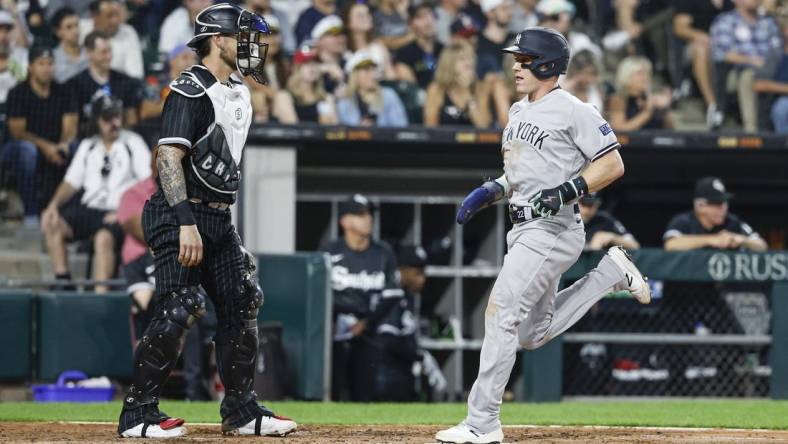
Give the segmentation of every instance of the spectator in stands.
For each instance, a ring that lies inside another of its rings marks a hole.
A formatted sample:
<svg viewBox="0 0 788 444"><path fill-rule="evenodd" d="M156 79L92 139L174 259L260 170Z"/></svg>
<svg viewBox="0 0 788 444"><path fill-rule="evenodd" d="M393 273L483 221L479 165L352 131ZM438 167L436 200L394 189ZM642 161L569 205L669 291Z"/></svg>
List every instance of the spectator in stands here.
<svg viewBox="0 0 788 444"><path fill-rule="evenodd" d="M0 10L0 58L6 58L8 69L13 76L18 80L24 80L27 70L28 52L25 46L20 46L14 38L14 31L18 26L15 17L7 11Z"/></svg>
<svg viewBox="0 0 788 444"><path fill-rule="evenodd" d="M290 64L283 54L281 32L277 16L268 15L264 17L271 33L261 38L263 42L269 45L265 64L266 84L259 83L248 77L244 79L245 84L250 88L252 104L254 112L254 121L258 123L264 123L272 120L272 112L277 95L286 83L290 68Z"/></svg>
<svg viewBox="0 0 788 444"><path fill-rule="evenodd" d="M88 68L72 78L67 87L75 92L80 109L80 121L84 128L90 118L91 114L90 104L95 98L101 95L107 95L118 98L123 104L124 110L124 125L128 127L137 123L138 119L138 109L141 99L141 84L136 80L111 68L111 63L113 50L108 37L100 32L93 31L85 39L85 46L87 51L89 63Z"/></svg>
<svg viewBox="0 0 788 444"><path fill-rule="evenodd" d="M409 31L408 25L410 0L381 0L377 9L374 15L375 27L383 42L390 50L395 51L409 43L413 40L413 36Z"/></svg>
<svg viewBox="0 0 788 444"><path fill-rule="evenodd" d="M601 61L603 53L600 47L594 43L588 35L571 28L576 9L575 5L566 0L541 0L535 8L541 18L539 25L551 28L561 33L566 37L570 47L570 53L573 55L581 51L586 50L590 51Z"/></svg>
<svg viewBox="0 0 788 444"><path fill-rule="evenodd" d="M705 248L728 249L745 249L753 251L764 251L768 248L766 242L746 223L734 214L729 212L729 201L734 195L727 192L723 182L717 177L703 177L696 184L694 193L693 210L678 214L671 219L663 236L665 250L689 250Z"/></svg>
<svg viewBox="0 0 788 444"><path fill-rule="evenodd" d="M29 73L27 81L16 85L8 94L8 126L11 137L14 141L4 147L2 154L4 169L16 172L17 190L21 195L25 211L25 226L38 226L39 211L50 199L57 184L63 176L70 153L70 145L77 135L77 104L72 91L54 82L54 66L52 49L35 45L29 52Z"/></svg>
<svg viewBox="0 0 788 444"><path fill-rule="evenodd" d="M36 11L28 7L27 11L17 7L17 0L0 0L0 9L8 14L13 22L12 26L13 30L12 34L13 38L12 45L24 49L31 47L33 35L30 32L27 20L32 15L37 15ZM26 55L26 53L19 56Z"/></svg>
<svg viewBox="0 0 788 444"><path fill-rule="evenodd" d="M450 28L452 23L467 5L467 0L440 0L439 5L435 8L436 20L435 26L437 39L441 44L446 45L450 39Z"/></svg>
<svg viewBox="0 0 788 444"><path fill-rule="evenodd" d="M326 91L332 94L341 95L346 81L343 66L343 60L347 47L342 20L337 15L330 15L319 21L312 30L312 39L315 43L315 47L320 63L320 69Z"/></svg>
<svg viewBox="0 0 788 444"><path fill-rule="evenodd" d="M433 7L425 2L410 8L409 23L410 31L414 36L414 41L400 48L395 54L395 69L397 79L418 84L421 89L426 90L433 79L439 55L443 47L435 38L435 17Z"/></svg>
<svg viewBox="0 0 788 444"><path fill-rule="evenodd" d="M167 56L167 71L157 76L152 75L148 77L144 90L143 99L140 106L140 119L143 120L159 117L163 110L164 102L170 92L170 83L178 77L180 73L196 63L197 59L194 51L185 45L179 45L172 49Z"/></svg>
<svg viewBox="0 0 788 444"><path fill-rule="evenodd" d="M380 323L399 303L404 295L398 281L396 259L390 247L386 244L372 239L372 206L364 196L357 194L340 204L339 219L343 236L329 245L326 249L332 263L331 280L333 292L333 311L335 319L332 371L332 400L337 401L349 398L356 402L367 402L375 400L377 392L377 374L380 351L373 345Z"/></svg>
<svg viewBox="0 0 788 444"><path fill-rule="evenodd" d="M590 50L583 50L571 56L566 76L561 80L561 87L574 95L584 102L592 104L600 113L604 113L604 101L605 99L600 80L602 72L598 60Z"/></svg>
<svg viewBox="0 0 788 444"><path fill-rule="evenodd" d="M460 13L451 25L450 30L451 35L450 37L449 44L457 42L458 43L467 43L476 49L478 40L479 30L475 20L469 15L462 13Z"/></svg>
<svg viewBox="0 0 788 444"><path fill-rule="evenodd" d="M42 230L57 279L70 279L67 258L66 245L67 241L92 239L94 252L93 265L93 279L101 281L111 279L116 271L116 251L123 237L116 213L122 194L136 182L151 175L151 156L147 145L139 135L122 129L122 106L120 102L109 97L103 96L95 100L93 117L94 135L81 142L64 178L47 207L42 214ZM97 293L108 292L108 287L102 284L95 287ZM72 199L80 191L84 191L79 202Z"/></svg>
<svg viewBox="0 0 788 444"><path fill-rule="evenodd" d="M159 53L169 54L175 47L186 44L194 35L194 23L196 15L204 9L213 4L213 0L183 0L181 6L173 10L165 19L161 27L161 32L159 36L158 47Z"/></svg>
<svg viewBox="0 0 788 444"><path fill-rule="evenodd" d="M753 87L756 70L764 65L766 57L773 51L782 49L780 28L772 17L760 14L759 10L762 0L734 0L735 9L717 16L711 27L711 38L712 58L715 62L716 96L718 108L725 115L728 110L726 102L728 75L734 76L738 99L738 103L745 131L754 133L758 128L756 96Z"/></svg>
<svg viewBox="0 0 788 444"><path fill-rule="evenodd" d="M615 131L634 131L652 129L668 129L673 128L673 122L669 111L672 98L671 93L668 88L660 92L652 92L652 69L650 61L644 57L638 56L631 56L626 58L620 63L616 76L616 94L612 96L609 103L610 111L610 123Z"/></svg>
<svg viewBox="0 0 788 444"><path fill-rule="evenodd" d="M311 122L329 125L337 123L337 119L334 98L325 91L320 73L320 64L316 53L305 48L296 52L293 61L294 66L292 75L288 79L286 89L278 93L275 100L273 115L279 123L291 124Z"/></svg>
<svg viewBox="0 0 788 444"><path fill-rule="evenodd" d="M95 0L91 5L92 27L90 23L83 31L83 35L95 31L100 32L109 37L112 50L111 68L136 79L142 79L144 75L144 66L142 56L142 49L139 37L133 27L123 22L125 15L124 6L120 0Z"/></svg>
<svg viewBox="0 0 788 444"><path fill-rule="evenodd" d="M763 95L773 95L774 99L770 114L773 125L776 132L783 135L788 134L788 6L782 13L780 20L783 38L783 51L775 51L766 61L763 68L759 71L754 85L755 91Z"/></svg>
<svg viewBox="0 0 788 444"><path fill-rule="evenodd" d="M134 316L134 327L135 337L141 337L152 317L151 303L155 288L154 273L154 261L145 241L142 225L142 212L145 203L156 190L157 186L154 173L128 188L121 196L117 211L117 221L125 232L121 252L121 274L128 284L127 291L132 303L131 311ZM151 171L155 171L155 162L151 163Z"/></svg>
<svg viewBox="0 0 788 444"><path fill-rule="evenodd" d="M654 62L657 72L662 73L666 71L668 58L667 52L668 28L671 24L673 15L670 0L613 0L613 5L615 12L616 29L628 38L621 40L628 49L629 53L647 54ZM608 45L605 49L611 51L616 51L616 47ZM695 2L705 0L691 0Z"/></svg>
<svg viewBox="0 0 788 444"><path fill-rule="evenodd" d="M711 45L709 30L716 16L733 8L732 0L701 0L699 1L687 1L677 2L675 6L676 11L673 20L673 33L680 39L686 42L689 55L691 59L693 75L707 108L707 124L710 128L717 127L722 124L723 117L718 110L712 82Z"/></svg>
<svg viewBox="0 0 788 444"><path fill-rule="evenodd" d="M509 31L513 33L518 33L526 28L538 25L538 14L535 9L537 4L537 0L517 0L514 4L511 20L509 24Z"/></svg>
<svg viewBox="0 0 788 444"><path fill-rule="evenodd" d="M580 213L585 227L586 241L585 250L589 250L598 251L609 247L618 245L630 250L638 249L641 246L631 233L629 233L622 223L610 213L600 209L603 201L601 197L596 193L592 193L582 197L579 201Z"/></svg>
<svg viewBox="0 0 788 444"><path fill-rule="evenodd" d="M296 42L295 37L289 16L286 12L272 6L270 0L246 0L245 8L258 14L264 17L269 25L271 25L271 17L275 17L279 38L281 41L282 55L289 57L295 52L296 46Z"/></svg>
<svg viewBox="0 0 788 444"><path fill-rule="evenodd" d="M346 96L337 101L337 112L340 123L346 125L361 126L397 127L408 126L408 121L404 106L394 90L387 87L381 87L377 79L377 66L371 54L362 50L355 53L347 62L345 70L349 80L346 90Z"/></svg>
<svg viewBox="0 0 788 444"><path fill-rule="evenodd" d="M66 7L75 11L79 16L84 18L89 16L90 12L90 5L95 0L48 0L45 10L46 10L46 19L51 21L57 11Z"/></svg>
<svg viewBox="0 0 788 444"><path fill-rule="evenodd" d="M327 16L336 14L336 0L313 0L313 5L303 11L296 22L295 31L296 44L300 46L311 37L314 39L313 30L317 23Z"/></svg>
<svg viewBox="0 0 788 444"><path fill-rule="evenodd" d="M486 19L486 24L483 30L478 36L476 48L477 58L476 70L479 79L484 80L491 74L503 78L502 50L515 36L509 32L508 28L512 13L512 0L481 0L481 9Z"/></svg>
<svg viewBox="0 0 788 444"><path fill-rule="evenodd" d="M6 132L7 106L6 102L9 91L19 82L24 80L26 73L21 64L17 62L16 57L12 57L11 34L11 30L13 27L13 19L9 20L9 15L4 11L0 11L0 142L6 141ZM0 156L4 155L0 152Z"/></svg>
<svg viewBox="0 0 788 444"><path fill-rule="evenodd" d="M59 42L58 46L54 50L55 76L55 80L60 83L65 83L73 77L87 68L89 62L85 50L80 43L79 34L79 16L71 8L64 8L55 13L52 19L52 27Z"/></svg>
<svg viewBox="0 0 788 444"><path fill-rule="evenodd" d="M379 70L380 78L388 80L394 79L394 69L391 61L391 57L388 49L376 35L374 28L373 19L369 6L364 3L352 3L343 10L341 18L345 25L345 29L347 45L348 50L353 53L360 51L365 51L368 55L372 57Z"/></svg>
<svg viewBox="0 0 788 444"><path fill-rule="evenodd" d="M424 126L433 127L440 125L472 125L478 128L488 128L491 122L489 84L478 81L475 71L475 55L472 47L466 44L454 43L443 49L440 56L434 80L427 89L427 95L424 107Z"/></svg>

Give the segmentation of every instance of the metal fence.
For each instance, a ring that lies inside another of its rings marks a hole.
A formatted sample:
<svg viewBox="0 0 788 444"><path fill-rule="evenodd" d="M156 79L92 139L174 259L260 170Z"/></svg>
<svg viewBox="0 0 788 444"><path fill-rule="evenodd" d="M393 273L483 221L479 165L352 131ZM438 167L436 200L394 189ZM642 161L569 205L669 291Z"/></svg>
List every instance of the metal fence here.
<svg viewBox="0 0 788 444"><path fill-rule="evenodd" d="M564 361L564 396L659 396L760 397L768 395L771 372L768 361L771 341L770 330L771 312L769 298L772 284L661 282L656 280L652 285L654 299L650 305L644 306L629 298L610 297L602 300L565 336Z"/></svg>

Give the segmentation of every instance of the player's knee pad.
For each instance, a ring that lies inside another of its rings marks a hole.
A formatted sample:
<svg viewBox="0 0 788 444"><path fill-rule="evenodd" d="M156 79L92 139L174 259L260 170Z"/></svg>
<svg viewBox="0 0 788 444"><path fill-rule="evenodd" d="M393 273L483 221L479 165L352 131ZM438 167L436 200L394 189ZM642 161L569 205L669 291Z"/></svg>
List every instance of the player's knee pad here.
<svg viewBox="0 0 788 444"><path fill-rule="evenodd" d="M134 386L140 394L134 402L143 403L150 402L149 398L158 396L160 389L176 362L185 337L190 327L205 314L205 297L199 293L196 287L185 287L169 294L161 301L156 306L154 317L138 345L135 360L135 367Z"/></svg>

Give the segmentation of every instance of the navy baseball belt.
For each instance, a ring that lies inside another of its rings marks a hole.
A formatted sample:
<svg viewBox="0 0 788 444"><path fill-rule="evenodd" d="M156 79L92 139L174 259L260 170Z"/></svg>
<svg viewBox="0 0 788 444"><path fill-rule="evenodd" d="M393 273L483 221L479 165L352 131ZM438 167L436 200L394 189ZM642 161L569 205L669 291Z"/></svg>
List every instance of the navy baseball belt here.
<svg viewBox="0 0 788 444"><path fill-rule="evenodd" d="M518 206L510 203L509 208L509 218L512 224L518 224L526 222L532 220L537 219L543 217L538 214L534 213L532 207L528 206ZM573 208L575 214L579 214L579 205L574 203Z"/></svg>
<svg viewBox="0 0 788 444"><path fill-rule="evenodd" d="M220 202L206 202L198 198L189 198L188 200L192 203L204 205L210 208L220 210L227 210L231 204Z"/></svg>

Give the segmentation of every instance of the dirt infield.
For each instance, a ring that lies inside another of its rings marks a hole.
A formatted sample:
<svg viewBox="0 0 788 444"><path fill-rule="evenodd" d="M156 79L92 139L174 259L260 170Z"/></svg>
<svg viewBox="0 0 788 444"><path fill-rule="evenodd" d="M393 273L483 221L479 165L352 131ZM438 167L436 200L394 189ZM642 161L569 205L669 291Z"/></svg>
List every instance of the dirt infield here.
<svg viewBox="0 0 788 444"><path fill-rule="evenodd" d="M788 431L702 430L680 429L563 427L528 427L505 427L506 442L575 443L581 442L608 443L788 443ZM197 442L236 442L243 440L265 443L292 444L321 443L408 443L419 444L432 443L434 434L440 427L436 426L303 426L296 432L285 438L222 437L219 433L219 426L198 425L189 427L188 437L167 441L172 443ZM78 442L82 443L129 442L116 437L113 425L97 424L50 423L7 423L0 423L0 442L7 443L36 442Z"/></svg>

